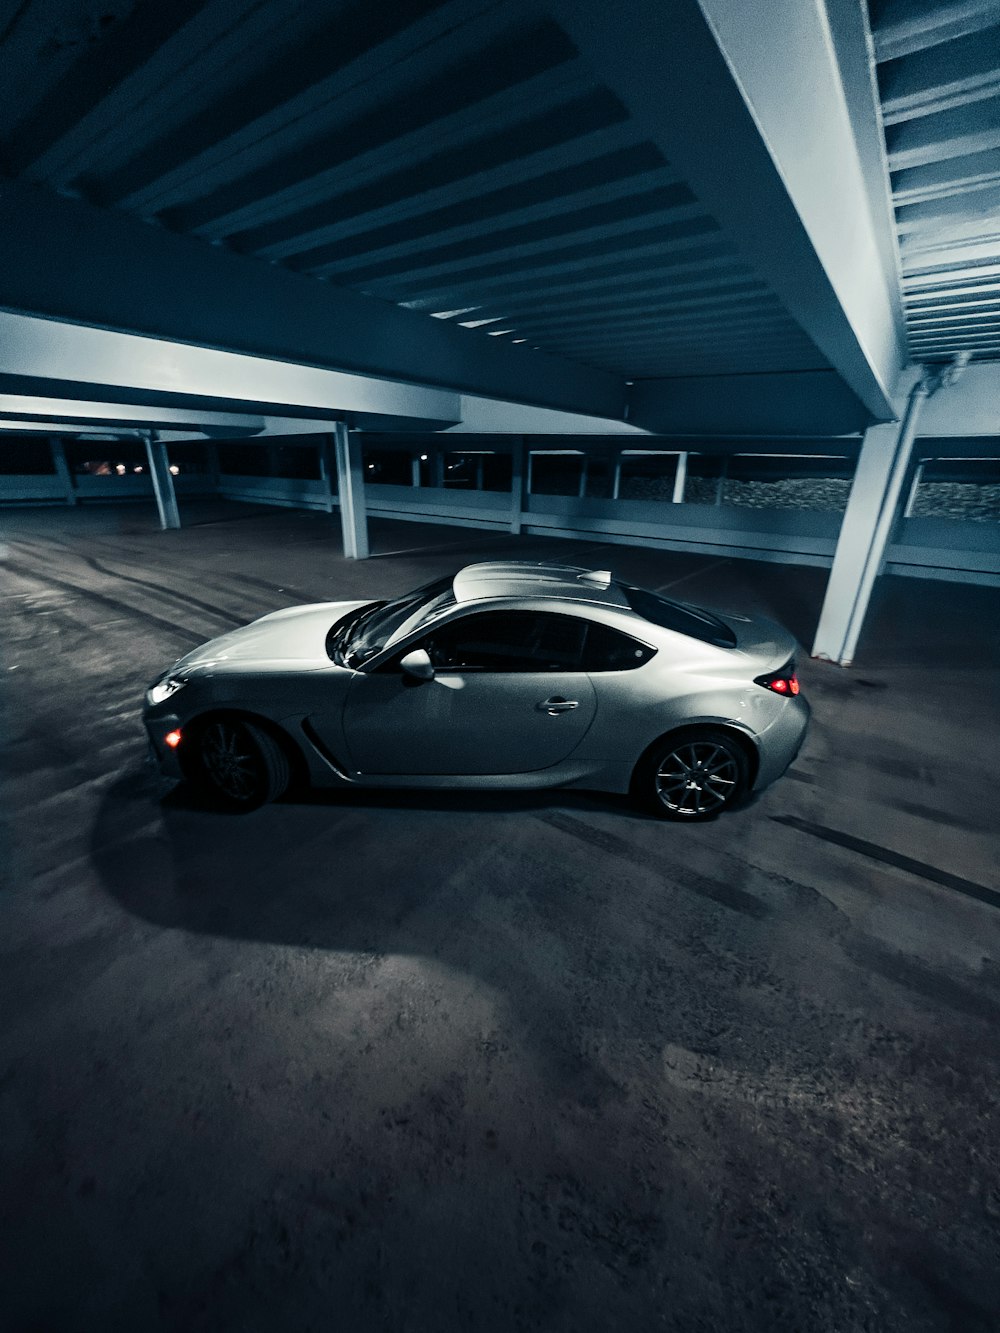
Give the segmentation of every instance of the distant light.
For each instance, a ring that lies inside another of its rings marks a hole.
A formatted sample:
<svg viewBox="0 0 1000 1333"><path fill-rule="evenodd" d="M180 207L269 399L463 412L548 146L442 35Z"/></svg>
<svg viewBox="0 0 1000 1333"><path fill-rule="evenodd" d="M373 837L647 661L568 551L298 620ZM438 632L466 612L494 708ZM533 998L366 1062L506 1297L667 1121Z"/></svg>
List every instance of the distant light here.
<svg viewBox="0 0 1000 1333"><path fill-rule="evenodd" d="M143 472L143 467L140 465L138 465L133 468L134 473L138 474Z"/></svg>
<svg viewBox="0 0 1000 1333"><path fill-rule="evenodd" d="M371 463L366 466L368 466L368 470L374 470L375 468L375 463Z"/></svg>
<svg viewBox="0 0 1000 1333"><path fill-rule="evenodd" d="M425 462L423 461L428 461L428 456L427 454L424 454L420 455L420 461Z"/></svg>
<svg viewBox="0 0 1000 1333"><path fill-rule="evenodd" d="M173 730L165 735L164 742L169 748L174 749L181 743L182 738L182 734L180 730Z"/></svg>
<svg viewBox="0 0 1000 1333"><path fill-rule="evenodd" d="M179 474L180 470L178 465L170 465L169 470L170 473L175 476Z"/></svg>
<svg viewBox="0 0 1000 1333"><path fill-rule="evenodd" d="M512 340L512 344L522 344L527 342L527 338L517 338Z"/></svg>
<svg viewBox="0 0 1000 1333"><path fill-rule="evenodd" d="M115 470L118 475L125 475L127 470L125 465L121 463L116 465Z"/></svg>
<svg viewBox="0 0 1000 1333"><path fill-rule="evenodd" d="M461 327L473 329L483 327L486 325L499 322L504 317L498 316L479 319L459 321Z"/></svg>

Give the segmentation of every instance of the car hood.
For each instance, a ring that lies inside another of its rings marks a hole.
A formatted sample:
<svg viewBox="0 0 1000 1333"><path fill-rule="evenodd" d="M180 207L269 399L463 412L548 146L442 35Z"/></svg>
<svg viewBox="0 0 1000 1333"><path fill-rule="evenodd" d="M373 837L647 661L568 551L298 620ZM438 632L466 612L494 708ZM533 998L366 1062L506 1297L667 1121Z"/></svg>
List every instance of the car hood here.
<svg viewBox="0 0 1000 1333"><path fill-rule="evenodd" d="M319 670L332 666L325 647L326 637L331 627L351 611L371 603L370 601L325 602L290 607L269 614L244 627L207 642L180 659L173 670L179 674L231 669L249 671L287 668L292 664L299 670Z"/></svg>

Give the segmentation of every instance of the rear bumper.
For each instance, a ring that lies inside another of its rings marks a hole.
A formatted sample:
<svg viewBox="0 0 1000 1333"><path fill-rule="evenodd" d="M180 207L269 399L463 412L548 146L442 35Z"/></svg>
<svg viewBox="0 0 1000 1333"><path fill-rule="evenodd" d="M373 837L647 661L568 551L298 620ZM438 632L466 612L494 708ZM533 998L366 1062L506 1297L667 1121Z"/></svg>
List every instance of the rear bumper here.
<svg viewBox="0 0 1000 1333"><path fill-rule="evenodd" d="M786 700L774 722L757 736L760 760L758 773L754 785L755 792L761 790L779 778L797 757L805 738L811 714L810 705L800 696Z"/></svg>

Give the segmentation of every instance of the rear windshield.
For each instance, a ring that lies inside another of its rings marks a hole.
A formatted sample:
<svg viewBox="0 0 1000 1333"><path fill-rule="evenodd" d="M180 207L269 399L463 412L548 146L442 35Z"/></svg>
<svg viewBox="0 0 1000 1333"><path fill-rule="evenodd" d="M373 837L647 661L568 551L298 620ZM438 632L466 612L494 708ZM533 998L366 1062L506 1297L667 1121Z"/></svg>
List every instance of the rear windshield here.
<svg viewBox="0 0 1000 1333"><path fill-rule="evenodd" d="M720 647L731 648L736 647L736 637L733 631L714 615L702 609L680 604L655 593L627 585L618 584L633 611L647 621L659 626Z"/></svg>

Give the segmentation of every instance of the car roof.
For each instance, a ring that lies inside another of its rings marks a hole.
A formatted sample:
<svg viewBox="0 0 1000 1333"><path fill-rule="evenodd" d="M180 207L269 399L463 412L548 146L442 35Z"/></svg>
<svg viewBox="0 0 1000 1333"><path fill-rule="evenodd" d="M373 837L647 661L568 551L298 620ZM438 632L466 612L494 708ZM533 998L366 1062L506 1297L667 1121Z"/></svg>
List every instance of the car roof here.
<svg viewBox="0 0 1000 1333"><path fill-rule="evenodd" d="M454 578L453 591L458 603L486 599L550 598L586 602L628 611L628 604L620 588L615 584L609 571L598 571L574 566L516 561L498 561L474 564L461 569Z"/></svg>

